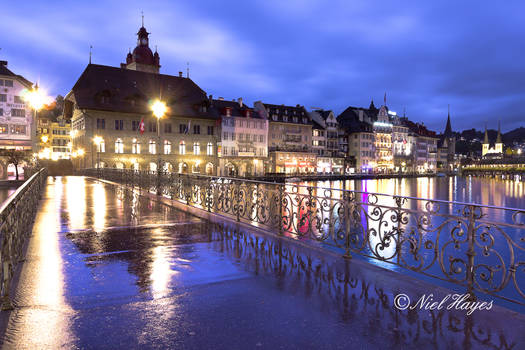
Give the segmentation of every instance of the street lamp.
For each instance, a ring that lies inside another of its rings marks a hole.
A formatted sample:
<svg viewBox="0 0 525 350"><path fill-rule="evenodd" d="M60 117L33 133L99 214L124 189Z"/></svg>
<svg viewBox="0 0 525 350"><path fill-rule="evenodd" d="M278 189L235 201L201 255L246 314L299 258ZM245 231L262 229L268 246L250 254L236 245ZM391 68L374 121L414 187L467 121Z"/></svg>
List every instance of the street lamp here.
<svg viewBox="0 0 525 350"><path fill-rule="evenodd" d="M37 114L40 109L44 106L47 98L45 92L39 87L37 83L32 90L28 91L23 95L23 99L28 102L30 106L34 112L34 129L37 125Z"/></svg>
<svg viewBox="0 0 525 350"><path fill-rule="evenodd" d="M97 164L96 164L98 176L100 179L100 150L101 144L103 141L102 137L98 136L95 136L93 140L94 143L97 147Z"/></svg>
<svg viewBox="0 0 525 350"><path fill-rule="evenodd" d="M165 103L159 100L155 100L151 107L153 114L157 119L157 129L158 143L157 172L157 195L161 194L160 186L161 182L161 152L160 123L160 119L163 117L167 110L167 107Z"/></svg>

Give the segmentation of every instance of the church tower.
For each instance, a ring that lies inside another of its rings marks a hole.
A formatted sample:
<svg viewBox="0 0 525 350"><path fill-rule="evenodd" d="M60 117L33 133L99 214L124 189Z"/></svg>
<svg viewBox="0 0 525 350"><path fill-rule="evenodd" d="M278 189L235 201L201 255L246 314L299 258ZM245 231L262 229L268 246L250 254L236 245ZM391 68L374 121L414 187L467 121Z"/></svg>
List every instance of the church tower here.
<svg viewBox="0 0 525 350"><path fill-rule="evenodd" d="M447 149L447 162L449 165L454 163L455 157L455 148L456 138L453 133L451 125L450 111L450 107L449 105L446 127L443 136L443 144Z"/></svg>
<svg viewBox="0 0 525 350"><path fill-rule="evenodd" d="M503 145L501 135L501 130L500 121L498 121L498 132L496 141L495 146L495 152L503 154Z"/></svg>
<svg viewBox="0 0 525 350"><path fill-rule="evenodd" d="M489 147L490 147L488 135L487 127L485 124L485 129L484 140L482 146L482 156L485 156L489 151Z"/></svg>
<svg viewBox="0 0 525 350"><path fill-rule="evenodd" d="M122 68L159 74L160 66L160 58L158 52L153 53L149 46L149 34L144 26L144 17L142 17L142 25L137 34L138 38L137 41L137 45L133 51L128 53L126 59L126 63L121 64Z"/></svg>

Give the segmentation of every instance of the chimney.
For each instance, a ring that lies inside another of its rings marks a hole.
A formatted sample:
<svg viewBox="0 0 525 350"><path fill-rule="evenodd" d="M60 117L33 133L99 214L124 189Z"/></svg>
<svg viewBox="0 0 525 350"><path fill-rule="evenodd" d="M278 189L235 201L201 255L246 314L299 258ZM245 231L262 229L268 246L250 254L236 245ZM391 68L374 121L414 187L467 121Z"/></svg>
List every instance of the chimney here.
<svg viewBox="0 0 525 350"><path fill-rule="evenodd" d="M183 77L183 72L181 71L179 71L179 77Z"/></svg>
<svg viewBox="0 0 525 350"><path fill-rule="evenodd" d="M243 102L242 97L239 97L238 100L239 106L242 107L243 107Z"/></svg>
<svg viewBox="0 0 525 350"><path fill-rule="evenodd" d="M209 102L211 103L213 99L213 97L211 93L209 96Z"/></svg>
<svg viewBox="0 0 525 350"><path fill-rule="evenodd" d="M219 97L218 100L223 101L224 101L224 98L223 97Z"/></svg>

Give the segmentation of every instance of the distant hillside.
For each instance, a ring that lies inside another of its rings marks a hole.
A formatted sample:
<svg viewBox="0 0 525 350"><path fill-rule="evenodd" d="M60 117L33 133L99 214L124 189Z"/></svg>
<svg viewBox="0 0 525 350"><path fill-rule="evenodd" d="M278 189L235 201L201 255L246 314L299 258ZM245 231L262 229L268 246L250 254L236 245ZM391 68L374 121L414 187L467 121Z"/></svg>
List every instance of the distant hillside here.
<svg viewBox="0 0 525 350"><path fill-rule="evenodd" d="M502 139L504 144L508 146L513 145L515 142L519 144L525 143L525 127L521 127L502 134ZM477 139L483 142L484 136L484 131L479 131L475 129L468 129L456 134L457 138L463 137L465 140L470 141ZM492 129L488 129L488 133L489 141L494 142L497 137L497 130Z"/></svg>
<svg viewBox="0 0 525 350"><path fill-rule="evenodd" d="M460 154L469 155L480 155L484 138L484 131L479 131L475 129L468 129L458 133L456 133L456 152ZM521 127L502 134L502 141L506 147L512 146L515 144L525 144L525 127ZM488 129L489 142L495 142L497 135L497 130Z"/></svg>

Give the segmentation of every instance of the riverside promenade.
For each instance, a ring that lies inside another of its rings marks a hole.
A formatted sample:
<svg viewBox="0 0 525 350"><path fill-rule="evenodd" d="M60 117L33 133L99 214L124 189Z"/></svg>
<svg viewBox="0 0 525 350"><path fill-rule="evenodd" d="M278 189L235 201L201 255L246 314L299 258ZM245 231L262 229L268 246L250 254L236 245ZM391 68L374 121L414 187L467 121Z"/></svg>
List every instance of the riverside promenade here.
<svg viewBox="0 0 525 350"><path fill-rule="evenodd" d="M274 236L228 222L210 222L125 188L86 177L48 177L24 260L16 273L12 293L13 311L2 311L5 333L2 338L3 349L252 349L373 349L377 348L402 349L521 349L525 347L525 319L523 315L498 306L468 315L463 310L398 310L393 303L395 295L402 293L415 300L425 294L433 293L435 299L443 298L449 290L354 259L350 259L282 237Z"/></svg>

